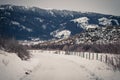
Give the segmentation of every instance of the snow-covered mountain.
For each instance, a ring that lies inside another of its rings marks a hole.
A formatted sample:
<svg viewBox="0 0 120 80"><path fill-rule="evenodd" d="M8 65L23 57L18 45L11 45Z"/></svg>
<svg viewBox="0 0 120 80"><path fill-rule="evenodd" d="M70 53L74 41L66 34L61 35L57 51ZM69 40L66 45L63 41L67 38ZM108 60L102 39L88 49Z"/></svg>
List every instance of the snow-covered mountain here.
<svg viewBox="0 0 120 80"><path fill-rule="evenodd" d="M55 39L66 38L73 35L77 34L85 30L89 30L87 29L92 28L94 29L98 27L106 26L110 26L114 25L119 26L120 24L120 16L106 15L97 13L85 12L79 12L64 10L58 10L52 9L54 10L48 10L42 9L35 7L29 7L10 5L1 5L0 8L0 35L3 36L10 37L14 37L19 40L30 40L35 39L46 40Z"/></svg>

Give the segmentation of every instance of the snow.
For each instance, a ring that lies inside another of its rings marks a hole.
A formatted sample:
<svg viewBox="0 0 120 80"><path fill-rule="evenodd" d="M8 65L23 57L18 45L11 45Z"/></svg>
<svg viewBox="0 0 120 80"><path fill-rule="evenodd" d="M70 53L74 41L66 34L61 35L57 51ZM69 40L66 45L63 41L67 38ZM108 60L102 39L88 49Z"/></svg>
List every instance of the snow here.
<svg viewBox="0 0 120 80"><path fill-rule="evenodd" d="M44 30L48 28L47 27L46 25L42 25L42 27Z"/></svg>
<svg viewBox="0 0 120 80"><path fill-rule="evenodd" d="M30 40L35 41L39 41L41 39L39 38L33 38Z"/></svg>
<svg viewBox="0 0 120 80"><path fill-rule="evenodd" d="M49 13L52 15L54 15L54 14L50 9Z"/></svg>
<svg viewBox="0 0 120 80"><path fill-rule="evenodd" d="M35 12L35 8L33 7L31 8L30 9L34 12Z"/></svg>
<svg viewBox="0 0 120 80"><path fill-rule="evenodd" d="M18 25L19 27L20 23L15 21L11 21L12 24L17 25Z"/></svg>
<svg viewBox="0 0 120 80"><path fill-rule="evenodd" d="M93 24L89 24L88 20L89 22L89 18L85 17L81 17L76 19L70 20L72 21L79 24L76 24L84 29L92 29L90 28L94 29L98 27L98 25ZM99 24L106 26L107 24L107 26L112 25L112 21L116 23L116 25L119 25L119 22L115 19L109 19L104 17L99 19L98 18Z"/></svg>
<svg viewBox="0 0 120 80"><path fill-rule="evenodd" d="M38 61L37 59L33 58L31 60L27 61L22 61L16 54L12 53L8 53L4 51L1 51L0 49L0 80L17 80L25 75L25 72L28 71L32 70L34 67L34 65L35 67Z"/></svg>
<svg viewBox="0 0 120 80"><path fill-rule="evenodd" d="M80 17L82 18L78 18L71 21L73 21L79 23L86 23L87 24L89 19L86 17Z"/></svg>
<svg viewBox="0 0 120 80"><path fill-rule="evenodd" d="M98 25L90 25L86 26L86 29L93 29L98 28Z"/></svg>
<svg viewBox="0 0 120 80"><path fill-rule="evenodd" d="M118 25L120 25L118 21L119 20L113 19L112 20Z"/></svg>
<svg viewBox="0 0 120 80"><path fill-rule="evenodd" d="M44 20L38 17L35 18L35 19L40 22L42 22L40 23L44 22Z"/></svg>
<svg viewBox="0 0 120 80"><path fill-rule="evenodd" d="M107 26L112 25L112 21L113 21L117 24L115 25L119 25L119 22L115 19L108 19L104 17L99 19L98 18L99 24L104 25L109 25Z"/></svg>
<svg viewBox="0 0 120 80"><path fill-rule="evenodd" d="M112 25L111 20L108 19L104 17L99 19L97 20L99 20L99 24L104 25L111 25L111 23Z"/></svg>
<svg viewBox="0 0 120 80"><path fill-rule="evenodd" d="M5 16L6 15L10 16L10 12L5 12Z"/></svg>
<svg viewBox="0 0 120 80"><path fill-rule="evenodd" d="M19 41L19 44L26 45L31 46L29 45L34 45L45 42L46 41L41 40L38 38L32 38L31 41L26 40L22 41Z"/></svg>
<svg viewBox="0 0 120 80"><path fill-rule="evenodd" d="M56 17L56 16L52 10L48 10L48 13L55 17Z"/></svg>
<svg viewBox="0 0 120 80"><path fill-rule="evenodd" d="M66 23L61 23L60 26L62 26L66 25Z"/></svg>
<svg viewBox="0 0 120 80"><path fill-rule="evenodd" d="M11 5L9 5L8 8L9 9L13 11L13 6Z"/></svg>
<svg viewBox="0 0 120 80"><path fill-rule="evenodd" d="M0 6L1 8L0 9L3 10L8 9L13 11L13 6L12 5L8 5L4 7Z"/></svg>
<svg viewBox="0 0 120 80"><path fill-rule="evenodd" d="M120 78L119 73L120 75L120 72L118 71L113 71L113 69L109 66L102 62L94 60L90 60L73 55L64 55L65 52L63 51L52 51L34 50L30 50L31 54L33 55L31 59L27 61L23 61L18 58L14 53L8 54L7 52L1 51L0 52L0 80L119 80ZM24 73L27 71L29 73L28 75ZM54 53L62 53L60 54L52 54Z"/></svg>
<svg viewBox="0 0 120 80"><path fill-rule="evenodd" d="M71 35L71 31L67 30L65 30L59 31L57 30L49 34L52 35L57 38L67 38Z"/></svg>
<svg viewBox="0 0 120 80"><path fill-rule="evenodd" d="M21 28L24 30L29 31L27 32L32 32L32 29L26 27L22 25L21 24Z"/></svg>
<svg viewBox="0 0 120 80"><path fill-rule="evenodd" d="M29 32L32 32L32 29L28 28L23 25L22 26L19 22L15 21L11 21L12 24L17 26L21 28L20 30L25 30Z"/></svg>
<svg viewBox="0 0 120 80"><path fill-rule="evenodd" d="M82 18L78 18L71 21L73 21L78 23L78 26L82 27L82 28L87 30L90 29L94 29L98 27L98 25L93 24L89 24L88 20L89 22L89 18L85 17L80 17Z"/></svg>

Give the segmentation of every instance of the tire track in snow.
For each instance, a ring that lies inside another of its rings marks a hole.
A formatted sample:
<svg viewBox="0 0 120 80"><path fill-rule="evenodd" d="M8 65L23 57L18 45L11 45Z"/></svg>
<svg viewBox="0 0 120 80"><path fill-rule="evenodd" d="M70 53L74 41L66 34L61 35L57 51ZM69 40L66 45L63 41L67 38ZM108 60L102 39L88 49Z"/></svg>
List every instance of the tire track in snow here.
<svg viewBox="0 0 120 80"><path fill-rule="evenodd" d="M50 61L47 61L46 58L48 58L52 61L51 62L53 61L54 62L56 59L56 61L62 63L60 64L65 63L69 64L68 65L64 64L65 68L71 68L69 69L73 68L69 65L71 65L75 68L76 72L74 72L79 74L80 73L79 77L80 76L84 76L88 78L87 80L102 80L104 79L97 77L99 76L94 75L96 74L94 73L89 70L83 65L81 65L72 60L70 60L66 58L64 58L60 56L49 56L42 54L44 55L40 55L44 58L42 59L45 59L47 63L48 62ZM46 67L47 68L43 68L42 67L42 64L43 63L39 63L32 71L32 72L29 73L31 74L23 76L20 80L33 80L30 78L32 77L30 76L35 77L34 73L38 72L36 71L41 71L41 68L42 68L42 70L45 69L45 70L49 70L49 72L50 74L50 70L52 72L52 70L51 70L48 69L53 68L53 70L55 69L55 65L51 65ZM49 79L50 80L55 80L54 77L53 79ZM81 72L85 73L86 74L81 74ZM61 68L57 67L56 70L58 68L59 69ZM71 73L72 74L70 71L67 73ZM48 80L48 79L44 79L44 80ZM47 73L46 78L47 76L48 75L49 76ZM54 63L52 63L52 64L56 64ZM43 79L38 79L41 80ZM67 57L69 57L68 55ZM57 63L56 65L58 65ZM45 67L44 65L43 67ZM62 68L64 68L63 66ZM76 80L78 80L77 78ZM73 76L74 78L74 75Z"/></svg>
<svg viewBox="0 0 120 80"><path fill-rule="evenodd" d="M29 70L25 71L25 75L18 80L24 80L25 79L26 80L26 78L31 75L31 73L36 71L40 68L41 64L39 64L31 70ZM27 79L27 80L31 80L32 79ZM27 73L27 74L26 75L26 73Z"/></svg>

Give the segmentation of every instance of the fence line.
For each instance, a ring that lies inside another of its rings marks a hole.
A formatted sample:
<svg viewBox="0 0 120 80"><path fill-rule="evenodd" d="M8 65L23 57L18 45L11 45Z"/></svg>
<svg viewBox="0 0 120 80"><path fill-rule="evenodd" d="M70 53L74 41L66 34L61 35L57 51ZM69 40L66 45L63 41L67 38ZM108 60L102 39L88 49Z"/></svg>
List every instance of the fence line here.
<svg viewBox="0 0 120 80"><path fill-rule="evenodd" d="M115 67L120 67L120 55L113 54L99 53L83 52L79 52L67 51L53 50L55 51L51 50L46 50L46 52L58 54L68 55L72 55L79 56L83 58L85 58L91 60L97 60L105 63L109 65L111 65ZM30 52L35 53L40 53L44 51L42 50L29 50Z"/></svg>
<svg viewBox="0 0 120 80"><path fill-rule="evenodd" d="M65 51L65 54L70 55L81 56L79 57L85 58L91 60L97 60L101 62L103 62L109 65L111 65L115 67L116 65L116 67L120 67L120 55L112 54L101 53L97 53L83 52L77 52L67 51L67 54Z"/></svg>

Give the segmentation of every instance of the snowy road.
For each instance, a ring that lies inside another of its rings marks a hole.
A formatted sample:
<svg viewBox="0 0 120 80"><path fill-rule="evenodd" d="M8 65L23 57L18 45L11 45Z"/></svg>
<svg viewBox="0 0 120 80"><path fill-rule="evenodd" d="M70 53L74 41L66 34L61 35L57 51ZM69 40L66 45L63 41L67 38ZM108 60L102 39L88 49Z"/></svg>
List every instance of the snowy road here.
<svg viewBox="0 0 120 80"><path fill-rule="evenodd" d="M90 60L83 58L79 57L81 56L69 55L59 54L55 54L54 55L55 51L49 51L37 50L33 50L31 51L32 57L31 56L30 60L24 61L22 61L17 55L13 53L13 54L4 51L0 51L0 80L120 80L120 73L119 71L115 71L109 66L102 62L95 60Z"/></svg>
<svg viewBox="0 0 120 80"><path fill-rule="evenodd" d="M39 60L39 64L34 68L30 74L25 76L22 80L105 80L103 79L99 76L98 76L94 73L92 73L96 71L94 71L88 70L90 69L86 67L92 67L90 66L85 66L83 61L82 63L81 61L81 64L75 61L74 62L75 57L70 58L70 56L61 55L55 54L46 53L42 52L44 53L38 53L33 57L37 57Z"/></svg>
<svg viewBox="0 0 120 80"><path fill-rule="evenodd" d="M44 55L40 54L42 55L38 57L40 57L40 62L39 64L27 78L27 79L24 80L79 80L81 79L85 80L89 80L89 78L92 78L88 72L83 69L83 67L79 67L81 66L73 62L66 59L64 59L60 57L52 56Z"/></svg>

